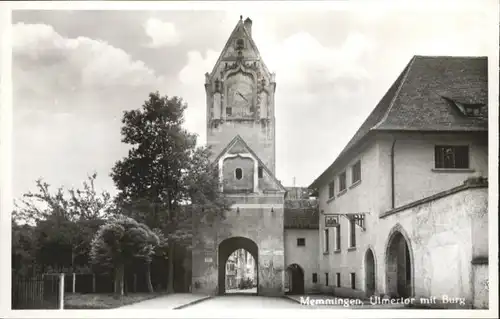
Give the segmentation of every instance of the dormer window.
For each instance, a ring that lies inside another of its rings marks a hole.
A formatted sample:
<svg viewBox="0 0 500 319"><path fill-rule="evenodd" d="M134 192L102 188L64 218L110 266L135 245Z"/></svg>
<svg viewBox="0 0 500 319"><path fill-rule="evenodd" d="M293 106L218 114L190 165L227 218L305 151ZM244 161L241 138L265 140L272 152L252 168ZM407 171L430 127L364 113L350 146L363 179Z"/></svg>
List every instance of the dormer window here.
<svg viewBox="0 0 500 319"><path fill-rule="evenodd" d="M482 104L467 104L456 102L455 101L455 105L461 110L463 114L469 117L477 117L481 115L481 109L485 106Z"/></svg>
<svg viewBox="0 0 500 319"><path fill-rule="evenodd" d="M476 117L480 115L480 108L478 107L474 107L464 106L465 112L467 116L469 116Z"/></svg>
<svg viewBox="0 0 500 319"><path fill-rule="evenodd" d="M471 117L480 117L482 112L481 111L484 106L485 108L485 104L475 103L477 104L469 103L462 103L451 99L446 97L442 97L445 99L456 107L464 116Z"/></svg>

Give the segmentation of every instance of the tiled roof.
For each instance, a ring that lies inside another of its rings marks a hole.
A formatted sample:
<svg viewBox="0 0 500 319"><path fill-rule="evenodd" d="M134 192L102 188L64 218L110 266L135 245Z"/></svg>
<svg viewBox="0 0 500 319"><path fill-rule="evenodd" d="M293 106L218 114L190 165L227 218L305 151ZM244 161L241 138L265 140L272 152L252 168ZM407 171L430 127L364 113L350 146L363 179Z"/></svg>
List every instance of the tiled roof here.
<svg viewBox="0 0 500 319"><path fill-rule="evenodd" d="M320 179L338 163L344 156L364 139L369 133L379 131L433 131L437 132L448 131L464 132L487 131L488 127L487 115L488 93L488 74L486 57L448 57L414 56L358 130L334 162L327 170L311 184L310 188L315 188ZM485 105L481 110L481 117L468 117L461 113L455 104L456 102L464 104Z"/></svg>
<svg viewBox="0 0 500 319"><path fill-rule="evenodd" d="M379 130L415 130L438 131L486 131L488 127L487 114L488 90L488 83L487 78L488 74L486 57L432 57L416 56L410 63L410 67L405 78L400 87L384 118L373 128ZM449 100L465 104L480 104L485 105L482 117L467 117L457 110Z"/></svg>
<svg viewBox="0 0 500 319"><path fill-rule="evenodd" d="M285 200L284 215L284 228L307 229L319 229L319 210L317 200L313 199L302 199L300 200Z"/></svg>

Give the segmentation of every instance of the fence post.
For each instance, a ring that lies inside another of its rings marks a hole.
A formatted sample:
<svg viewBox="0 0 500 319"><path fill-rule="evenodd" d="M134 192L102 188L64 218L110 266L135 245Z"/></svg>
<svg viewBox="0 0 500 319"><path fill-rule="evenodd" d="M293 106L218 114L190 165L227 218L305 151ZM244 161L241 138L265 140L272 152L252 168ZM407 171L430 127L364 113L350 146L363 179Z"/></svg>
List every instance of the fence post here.
<svg viewBox="0 0 500 319"><path fill-rule="evenodd" d="M137 291L137 275L138 274L134 273L133 278L133 285L134 293L138 292Z"/></svg>
<svg viewBox="0 0 500 319"><path fill-rule="evenodd" d="M72 282L72 293L75 294L76 282L76 273L73 273Z"/></svg>
<svg viewBox="0 0 500 319"><path fill-rule="evenodd" d="M93 275L92 281L92 285L93 293L97 292L96 291L96 277L95 273L91 274Z"/></svg>
<svg viewBox="0 0 500 319"><path fill-rule="evenodd" d="M62 310L64 309L64 284L65 274L63 273L60 274L59 291L59 309Z"/></svg>

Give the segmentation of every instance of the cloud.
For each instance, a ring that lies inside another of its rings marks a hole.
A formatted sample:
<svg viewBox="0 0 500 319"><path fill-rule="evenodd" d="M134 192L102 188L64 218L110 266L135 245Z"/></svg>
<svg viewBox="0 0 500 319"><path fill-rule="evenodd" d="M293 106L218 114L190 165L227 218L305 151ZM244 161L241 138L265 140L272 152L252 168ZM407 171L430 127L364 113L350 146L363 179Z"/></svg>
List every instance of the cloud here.
<svg viewBox="0 0 500 319"><path fill-rule="evenodd" d="M296 89L316 91L324 89L329 91L333 82L339 85L350 83L368 78L370 76L359 62L361 58L373 48L373 42L369 39L360 34L351 34L340 47L328 47L323 45L313 36L306 32L298 32L279 42L273 42L269 37L261 42L258 34L254 36L264 61L272 73L276 72L280 83L291 91ZM203 73L211 71L220 53L209 49L204 55L198 51L191 51L187 53L188 61L179 74L179 79L183 84L196 86L196 90L203 85ZM340 89L342 96L346 96L346 87Z"/></svg>
<svg viewBox="0 0 500 319"><path fill-rule="evenodd" d="M332 84L342 84L344 80L350 81L367 79L369 75L360 60L372 47L370 40L360 34L350 34L340 46L326 46L322 44L313 36L306 32L299 32L274 45L261 48L264 60L268 65L270 69L275 70L281 82L296 88L305 88L316 92L330 88Z"/></svg>
<svg viewBox="0 0 500 319"><path fill-rule="evenodd" d="M14 105L15 189L17 193L31 188L36 177L44 174L52 184L73 183L79 184L89 171L96 169L106 187L112 188L112 181L107 178L111 165L127 151L120 142L121 111L140 107L152 90L183 97L189 106L186 113L186 128L200 134L200 144L206 135L204 74L211 71L227 38L237 22L240 12L193 11L135 12L105 12L79 11L68 17L68 12L23 11L33 17L15 20L39 24L15 24L14 29L14 56L13 63ZM492 21L496 20L496 9L486 13L471 4L469 10L449 8L440 11L423 9L414 11L384 10L304 12L299 15L275 11L246 12L253 21L252 33L263 59L272 73L276 71L276 140L277 176L285 184L290 184L294 175L298 185L307 185L332 162L409 61L414 54L483 55L498 49L490 38L498 35L498 28L491 28ZM82 24L88 20L101 23ZM150 47L164 47L157 51ZM151 13L155 18L147 20Z"/></svg>
<svg viewBox="0 0 500 319"><path fill-rule="evenodd" d="M42 83L53 80L53 85L63 89L96 89L117 86L132 86L132 87L153 85L160 79L153 70L147 67L143 61L135 60L122 49L114 47L102 40L91 39L86 37L66 38L57 33L52 26L41 24L32 24L16 23L13 28L13 44L14 64L17 68L22 70L23 76L27 73ZM16 81L16 84L22 84L22 81Z"/></svg>
<svg viewBox="0 0 500 319"><path fill-rule="evenodd" d="M33 187L34 180L40 176L48 178L49 182L58 185L71 185L80 183L88 173L97 172L102 186L113 192L113 184L108 174L114 162L126 154L127 146L120 142L120 121L123 111L140 107L150 92L158 90L165 85L165 78L157 74L141 60L135 59L128 53L102 40L85 37L64 37L48 24L30 24L18 23L13 26L13 56L14 144L15 196Z"/></svg>
<svg viewBox="0 0 500 319"><path fill-rule="evenodd" d="M177 31L175 24L168 22L164 22L158 19L154 18L149 18L143 25L145 32L151 41L147 46L149 47L156 48L168 46L173 46L177 45L180 41L180 37Z"/></svg>
<svg viewBox="0 0 500 319"><path fill-rule="evenodd" d="M183 67L179 73L179 80L184 84L190 85L194 85L198 87L202 87L205 79L203 75L207 72L210 73L216 62L220 54L221 53L211 50L207 50L204 56L198 51L191 51L187 53L188 60L186 65Z"/></svg>

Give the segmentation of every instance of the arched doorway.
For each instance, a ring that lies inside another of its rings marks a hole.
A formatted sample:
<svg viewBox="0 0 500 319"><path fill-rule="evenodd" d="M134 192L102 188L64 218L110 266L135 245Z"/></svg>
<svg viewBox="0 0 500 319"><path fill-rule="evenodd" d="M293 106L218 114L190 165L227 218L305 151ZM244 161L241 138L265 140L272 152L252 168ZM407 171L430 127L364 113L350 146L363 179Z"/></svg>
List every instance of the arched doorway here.
<svg viewBox="0 0 500 319"><path fill-rule="evenodd" d="M288 282L288 294L304 294L304 272L302 268L297 264L290 264L292 265L288 266L286 271Z"/></svg>
<svg viewBox="0 0 500 319"><path fill-rule="evenodd" d="M366 251L364 263L365 261L365 292L368 298L374 295L375 291L376 282L375 271L375 260L374 255L371 249L370 248Z"/></svg>
<svg viewBox="0 0 500 319"><path fill-rule="evenodd" d="M218 291L220 295L226 294L226 288L228 284L230 284L226 277L226 273L228 269L228 260L231 255L236 252L236 256L237 255L244 251L248 252L251 256L253 260L253 265L255 270L254 275L256 279L254 283L256 285L257 295L258 293L258 248L257 244L253 241L247 238L243 237L232 237L223 241L219 244L218 255ZM238 286L238 283L235 284Z"/></svg>
<svg viewBox="0 0 500 319"><path fill-rule="evenodd" d="M403 234L401 228L393 231L389 238L386 254L386 288L388 295L396 297L411 297L412 295L413 284L412 280L413 276L413 266L411 250L406 238Z"/></svg>

